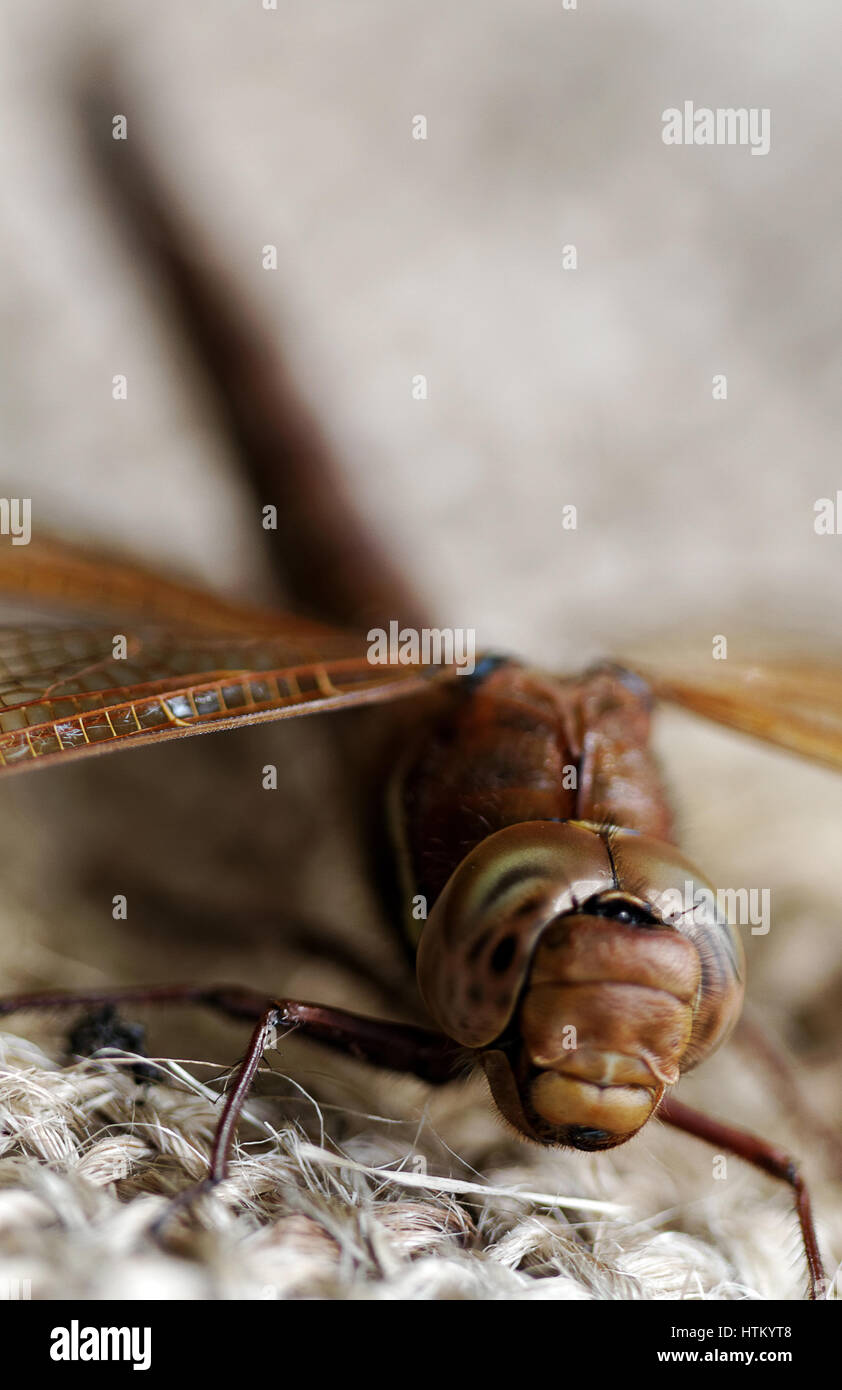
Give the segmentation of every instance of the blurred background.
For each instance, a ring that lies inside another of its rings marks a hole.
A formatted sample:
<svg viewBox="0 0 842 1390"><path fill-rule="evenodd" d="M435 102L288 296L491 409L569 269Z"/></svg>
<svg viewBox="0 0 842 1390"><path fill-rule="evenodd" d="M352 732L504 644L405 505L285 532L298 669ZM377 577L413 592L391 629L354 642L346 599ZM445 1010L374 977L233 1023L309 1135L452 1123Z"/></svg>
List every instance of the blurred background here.
<svg viewBox="0 0 842 1390"><path fill-rule="evenodd" d="M124 104L196 238L197 255L223 268L285 359L329 442L352 499L440 624L474 627L481 647L514 651L556 670L681 639L707 653L713 636L786 643L807 637L826 654L839 654L842 536L817 536L813 503L840 488L840 230L839 6L817 0L805 11L776 0L622 4L429 0L422 8L379 1L191 3L7 3L0 151L4 370L0 384L3 495L32 497L34 529L105 544L241 598L269 593L253 501L239 476L209 393L154 278L113 219L74 113L75 91L107 72L119 113ZM0 787L3 988L221 976L385 1014L407 1011L400 953L378 915L334 737L319 722L206 738L11 780ZM839 1127L842 964L838 874L842 787L832 774L665 712L656 731L688 852L718 885L772 888L773 930L749 941L751 1003L797 1060L810 1103ZM748 1062L722 1054L681 1093L790 1143L798 1125ZM771 109L771 153L755 158L746 147L665 147L661 112L684 103ZM414 1112L419 1093L294 1047L283 1065L320 1094ZM478 1164L506 1143L477 1086L475 1104L437 1097L437 1125ZM155 1021L155 1048L233 1060L237 1030L192 1019ZM355 942L387 983L352 980L329 943ZM622 1173L661 1142L647 1132L626 1151L601 1161ZM282 789L271 798L259 784L267 760L282 765ZM129 921L112 921L111 895L129 895ZM298 926L324 932L314 953L296 940ZM127 375L128 400L111 399L114 374ZM277 271L262 269L265 245L277 246ZM713 399L715 375L727 375L727 401ZM415 375L427 377L428 399L412 398ZM427 140L411 138L416 115L427 118ZM568 504L577 507L577 530L561 526ZM563 269L567 245L577 247L578 269Z"/></svg>

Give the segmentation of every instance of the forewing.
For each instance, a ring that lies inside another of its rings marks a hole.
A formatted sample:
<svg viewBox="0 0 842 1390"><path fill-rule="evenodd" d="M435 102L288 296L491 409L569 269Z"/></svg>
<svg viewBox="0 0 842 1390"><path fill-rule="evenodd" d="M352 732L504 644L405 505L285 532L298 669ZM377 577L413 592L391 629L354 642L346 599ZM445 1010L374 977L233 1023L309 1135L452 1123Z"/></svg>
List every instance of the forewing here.
<svg viewBox="0 0 842 1390"><path fill-rule="evenodd" d="M110 613L138 622L178 624L182 629L242 633L314 634L336 632L322 624L293 615L231 601L177 579L172 579L105 552L48 538L33 538L27 546L0 545L0 595L52 610L66 608L100 617Z"/></svg>
<svg viewBox="0 0 842 1390"><path fill-rule="evenodd" d="M125 654L115 655L115 628L62 628L33 626L0 629L0 771L28 768L120 747L349 706L375 703L414 693L429 684L430 673L418 666L370 664L365 639L337 632L309 636L296 630L294 618L292 632L234 637L213 632L204 634L160 626L127 633Z"/></svg>
<svg viewBox="0 0 842 1390"><path fill-rule="evenodd" d="M703 669L687 667L666 672L637 666L657 698L673 702L695 713L806 757L842 770L842 663L805 656L757 661L708 660Z"/></svg>

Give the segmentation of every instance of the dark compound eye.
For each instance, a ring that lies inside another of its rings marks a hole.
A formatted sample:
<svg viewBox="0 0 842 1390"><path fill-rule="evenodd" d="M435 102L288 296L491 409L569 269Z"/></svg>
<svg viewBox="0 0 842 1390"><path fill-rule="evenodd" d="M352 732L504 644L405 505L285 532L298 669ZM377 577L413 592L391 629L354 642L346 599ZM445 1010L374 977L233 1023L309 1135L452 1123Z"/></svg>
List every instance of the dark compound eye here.
<svg viewBox="0 0 842 1390"><path fill-rule="evenodd" d="M505 973L511 964L514 957L516 946L515 936L510 935L503 938L496 946L490 958L490 966L492 971L499 974Z"/></svg>

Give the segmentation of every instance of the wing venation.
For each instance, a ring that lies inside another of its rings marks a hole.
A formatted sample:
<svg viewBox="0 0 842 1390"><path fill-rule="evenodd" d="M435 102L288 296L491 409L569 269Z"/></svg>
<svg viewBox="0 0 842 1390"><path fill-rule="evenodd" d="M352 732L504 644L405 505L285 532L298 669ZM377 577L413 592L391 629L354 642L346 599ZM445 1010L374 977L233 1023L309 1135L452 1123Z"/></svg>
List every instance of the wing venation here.
<svg viewBox="0 0 842 1390"><path fill-rule="evenodd" d="M741 662L732 661L708 662L706 668L665 671L636 668L646 679L656 697L801 756L842 770L842 663L805 656Z"/></svg>
<svg viewBox="0 0 842 1390"><path fill-rule="evenodd" d="M114 656L115 633L110 629L26 629L0 629L0 771L24 768L128 745L381 701L411 694L447 671L428 671L418 666L372 665L364 638L338 633L316 638L299 636L296 642L263 634L237 639L216 633L201 635L160 628L130 634L124 659Z"/></svg>

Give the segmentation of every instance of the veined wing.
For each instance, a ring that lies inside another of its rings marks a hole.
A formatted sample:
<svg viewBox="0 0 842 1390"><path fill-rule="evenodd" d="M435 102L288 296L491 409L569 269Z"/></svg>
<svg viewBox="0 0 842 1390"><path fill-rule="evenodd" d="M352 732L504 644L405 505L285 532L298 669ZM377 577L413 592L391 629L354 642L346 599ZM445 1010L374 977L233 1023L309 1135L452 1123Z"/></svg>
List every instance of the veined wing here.
<svg viewBox="0 0 842 1390"><path fill-rule="evenodd" d="M842 662L795 656L756 661L707 660L704 669L693 667L668 672L636 665L657 698L675 703L693 712L813 760L842 770Z"/></svg>
<svg viewBox="0 0 842 1390"><path fill-rule="evenodd" d="M184 629L240 633L325 634L333 630L317 622L248 604L234 602L178 580L170 579L142 566L88 548L41 537L24 546L0 545L0 593L50 608L65 607L101 616L111 613L147 623L176 623Z"/></svg>
<svg viewBox="0 0 842 1390"><path fill-rule="evenodd" d="M385 701L416 693L449 672L404 665L374 665L368 659L366 639L338 632L309 636L296 632L234 637L217 633L201 634L170 627L141 628L126 635L126 651L115 656L114 628L51 628L32 626L0 629L0 771L21 770L111 749L344 707Z"/></svg>
<svg viewBox="0 0 842 1390"><path fill-rule="evenodd" d="M427 672L420 666L371 664L365 638L291 614L233 602L112 557L47 539L21 547L0 546L0 593L50 607L63 606L116 616L113 626L49 626L33 624L0 628L0 772L25 769L111 749L355 705L370 704L412 694L446 671Z"/></svg>

